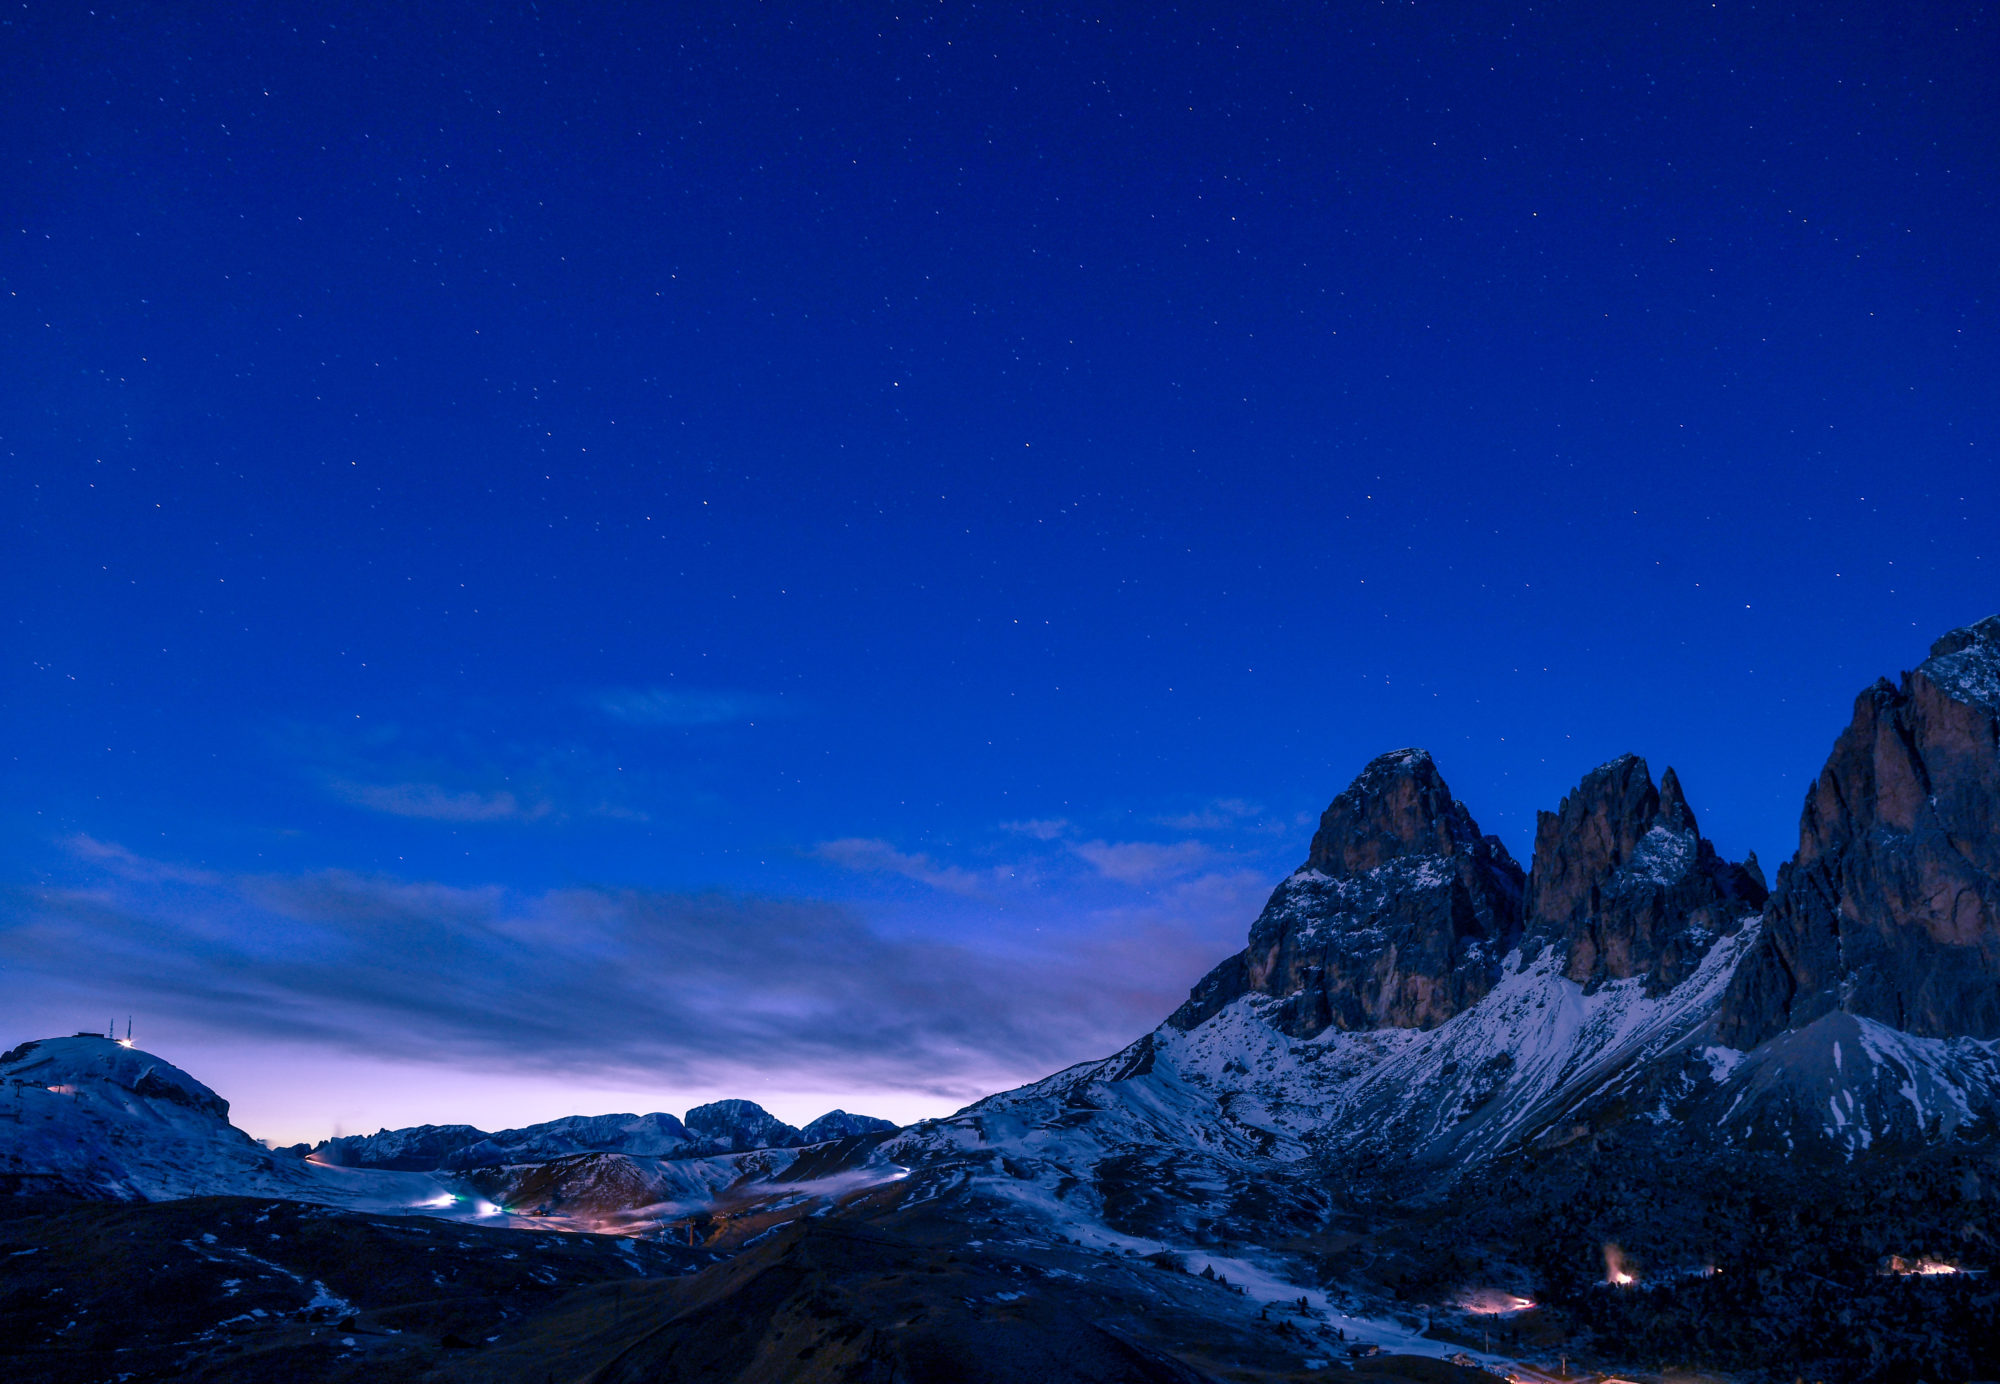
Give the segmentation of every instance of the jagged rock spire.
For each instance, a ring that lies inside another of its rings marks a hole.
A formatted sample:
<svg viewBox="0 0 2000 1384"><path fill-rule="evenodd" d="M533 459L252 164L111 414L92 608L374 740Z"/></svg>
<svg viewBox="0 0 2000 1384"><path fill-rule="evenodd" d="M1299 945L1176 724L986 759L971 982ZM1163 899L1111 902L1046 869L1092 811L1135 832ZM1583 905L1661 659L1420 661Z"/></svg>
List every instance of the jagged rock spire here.
<svg viewBox="0 0 2000 1384"><path fill-rule="evenodd" d="M1375 869L1389 860L1412 855L1450 856L1475 844L1480 835L1468 811L1453 798L1430 754L1423 749L1403 749L1375 757L1326 809L1311 844L1305 867L1329 874L1355 873Z"/></svg>
<svg viewBox="0 0 2000 1384"><path fill-rule="evenodd" d="M1760 873L1723 860L1699 833L1676 772L1668 767L1656 789L1645 759L1629 753L1591 771L1554 811L1538 813L1536 843L1526 890L1526 928L1530 939L1562 949L1566 976L1588 986L1640 976L1656 991L1670 988L1691 973L1716 937L1733 931L1762 907L1766 894Z"/></svg>
<svg viewBox="0 0 2000 1384"><path fill-rule="evenodd" d="M1310 1036L1327 1028L1432 1027L1477 1001L1499 977L1499 963L1519 935L1522 872L1496 837L1483 836L1469 812L1454 799L1428 752L1408 748L1376 757L1327 807L1302 869L1279 886L1251 930L1248 948L1207 975L1169 1022L1191 1029L1245 994L1263 994L1282 1003L1268 1018L1296 1036Z"/></svg>
<svg viewBox="0 0 2000 1384"><path fill-rule="evenodd" d="M1678 831L1698 831L1694 814L1686 802L1676 770L1669 765L1660 779L1658 820Z"/></svg>

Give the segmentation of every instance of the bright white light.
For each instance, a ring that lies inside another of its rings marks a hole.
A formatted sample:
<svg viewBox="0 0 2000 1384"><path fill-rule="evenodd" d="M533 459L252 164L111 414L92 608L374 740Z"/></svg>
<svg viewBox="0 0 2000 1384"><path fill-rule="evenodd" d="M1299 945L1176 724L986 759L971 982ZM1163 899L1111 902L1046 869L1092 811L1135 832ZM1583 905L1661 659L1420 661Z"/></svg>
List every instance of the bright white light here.
<svg viewBox="0 0 2000 1384"><path fill-rule="evenodd" d="M447 1192L415 1204L421 1207L441 1208L451 1206L457 1203L461 1198Z"/></svg>

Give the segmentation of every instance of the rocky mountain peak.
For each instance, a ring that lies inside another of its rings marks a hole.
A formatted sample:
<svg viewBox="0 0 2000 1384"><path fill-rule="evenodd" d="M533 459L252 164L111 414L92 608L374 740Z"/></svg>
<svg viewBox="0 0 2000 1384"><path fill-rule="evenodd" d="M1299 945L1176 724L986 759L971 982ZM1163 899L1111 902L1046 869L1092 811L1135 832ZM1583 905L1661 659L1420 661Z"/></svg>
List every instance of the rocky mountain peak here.
<svg viewBox="0 0 2000 1384"><path fill-rule="evenodd" d="M1852 720L1837 740L1801 811L1799 853L1779 874L1759 947L1737 973L1719 1021L1727 1042L1743 1048L1838 1009L1924 1036L2000 1037L2000 616L1993 616L1944 635L1899 686L1880 678L1856 698Z"/></svg>
<svg viewBox="0 0 2000 1384"><path fill-rule="evenodd" d="M1572 792L1564 796L1555 812L1538 812L1536 837L1528 884L1527 906L1530 917L1549 919L1567 918L1590 906L1592 892L1631 857L1661 817L1661 799L1645 759L1629 753L1588 772ZM1676 800L1681 795L1677 776L1673 780Z"/></svg>
<svg viewBox="0 0 2000 1384"><path fill-rule="evenodd" d="M779 1120L755 1102L742 1099L727 1099L690 1109L684 1117L685 1126L717 1152L732 1152L752 1149L794 1147L800 1142L800 1131Z"/></svg>
<svg viewBox="0 0 2000 1384"><path fill-rule="evenodd" d="M894 1122L880 1118L853 1114L835 1108L811 1121L800 1130L800 1144L807 1145L859 1135L894 1132L898 1127Z"/></svg>
<svg viewBox="0 0 2000 1384"><path fill-rule="evenodd" d="M2000 613L1942 636L1931 645L1930 657L1916 670L1939 690L1956 701L2000 715Z"/></svg>
<svg viewBox="0 0 2000 1384"><path fill-rule="evenodd" d="M1693 812L1687 804L1675 769L1669 765L1662 775L1658 791L1659 805L1657 820L1673 830L1692 832L1698 830Z"/></svg>
<svg viewBox="0 0 2000 1384"><path fill-rule="evenodd" d="M1563 949L1567 977L1588 986L1642 975L1654 991L1668 989L1690 974L1715 937L1732 932L1766 901L1761 871L1722 860L1699 832L1676 771L1668 767L1657 788L1645 759L1628 753L1589 772L1554 812L1538 812L1535 850L1524 896L1527 935Z"/></svg>
<svg viewBox="0 0 2000 1384"><path fill-rule="evenodd" d="M1428 751L1404 748L1378 756L1328 805L1312 840L1305 868L1334 875L1376 869L1388 860L1415 855L1450 856L1478 841L1478 831L1468 812L1452 796Z"/></svg>
<svg viewBox="0 0 2000 1384"><path fill-rule="evenodd" d="M1373 758L1326 809L1302 869L1279 885L1250 931L1248 947L1210 972L1169 1022L1191 1029L1243 995L1256 993L1283 1002L1269 1020L1296 1036L1310 1036L1328 1028L1433 1027L1477 1001L1498 978L1500 962L1519 935L1522 872L1497 838L1482 835L1468 810L1454 798L1428 752L1408 748Z"/></svg>

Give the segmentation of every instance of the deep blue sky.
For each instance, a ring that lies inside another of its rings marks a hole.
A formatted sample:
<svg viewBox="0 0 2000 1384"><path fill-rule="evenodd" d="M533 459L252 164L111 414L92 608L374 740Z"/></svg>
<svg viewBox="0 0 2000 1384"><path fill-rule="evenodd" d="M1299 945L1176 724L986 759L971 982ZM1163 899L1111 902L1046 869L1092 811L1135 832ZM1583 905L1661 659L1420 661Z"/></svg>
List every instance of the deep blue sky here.
<svg viewBox="0 0 2000 1384"><path fill-rule="evenodd" d="M1373 5L1066 8L987 6L56 6L0 12L0 462L5 478L0 937L8 1041L136 1010L161 1049L221 1086L260 1134L432 1117L505 1124L611 1099L751 1094L800 1119L836 1099L915 1114L1133 1037L1239 940L1268 884L1302 858L1313 815L1374 752L1422 743L1478 818L1525 859L1533 819L1591 766L1628 748L1676 768L1721 849L1784 858L1803 792L1861 686L1916 663L1935 634L2000 609L2000 342L1995 339L1999 22L1981 5Z"/></svg>

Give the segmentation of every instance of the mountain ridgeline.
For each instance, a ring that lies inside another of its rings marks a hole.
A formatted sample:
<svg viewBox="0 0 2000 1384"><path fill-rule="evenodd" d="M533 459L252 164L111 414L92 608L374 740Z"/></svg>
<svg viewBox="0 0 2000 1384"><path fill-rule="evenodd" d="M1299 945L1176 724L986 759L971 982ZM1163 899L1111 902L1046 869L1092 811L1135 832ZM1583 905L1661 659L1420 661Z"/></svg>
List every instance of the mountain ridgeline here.
<svg viewBox="0 0 2000 1384"><path fill-rule="evenodd" d="M1804 806L1799 850L1770 887L1757 859L1726 860L1702 834L1677 773L1628 754L1590 771L1538 825L1527 870L1454 797L1430 754L1410 748L1375 757L1327 807L1300 867L1276 886L1239 952L1213 968L1162 1026L1122 1051L903 1132L886 1149L905 1164L981 1151L1052 1189L1091 1185L1104 1217L1127 1234L1282 1238L1326 1211L1328 1197L1436 1198L1484 1169L1520 1170L1547 1159L1634 1141L1718 1160L1771 1154L1830 1167L1937 1147L2000 1144L2000 616L1945 635L1899 688L1882 681L1864 693Z"/></svg>
<svg viewBox="0 0 2000 1384"><path fill-rule="evenodd" d="M1799 850L1770 891L1754 853L1740 864L1723 859L1700 831L1673 767L1655 781L1645 760L1628 754L1590 771L1554 812L1539 812L1531 867L1526 873L1453 796L1429 753L1411 748L1378 756L1327 807L1302 868L1278 885L1240 952L1204 976L1169 1023L1190 1031L1248 994L1276 1001L1265 1020L1300 1039L1331 1029L1434 1028L1473 1007L1499 983L1507 957L1554 953L1563 976L1591 991L1611 981L1638 980L1649 995L1666 995L1691 977L1716 941L1759 924L1715 1018L1715 1036L1743 1050L1839 1010L1924 1038L2000 1036L2000 615L1945 636L1898 688L1883 679L1864 692L1803 808Z"/></svg>
<svg viewBox="0 0 2000 1384"><path fill-rule="evenodd" d="M1553 949L1563 957L1562 974L1590 989L1610 980L1642 979L1648 991L1661 994L1688 978L1715 939L1738 930L1766 901L1766 887L1754 855L1740 865L1723 860L1700 834L1672 767L1656 786L1645 760L1629 754L1591 771L1555 812L1539 813L1532 869L1525 874L1496 837L1482 834L1466 806L1454 799L1429 753L1408 748L1373 759L1327 809L1302 868L1280 884L1250 932L1249 946L1205 976L1169 1022L1191 1030L1246 994L1261 994L1283 1002L1277 1024L1296 1037L1312 1037L1326 1029L1433 1028L1474 1006L1497 985L1509 954Z"/></svg>
<svg viewBox="0 0 2000 1384"><path fill-rule="evenodd" d="M1485 1341L1482 1367L1539 1379L1587 1354L1604 1367L1679 1361L1749 1384L2000 1377L2000 1320L1990 1208L2000 1197L2000 615L1944 636L1913 672L1866 689L1803 805L1799 850L1769 885L1755 857L1733 863L1702 836L1677 774L1628 754L1592 770L1538 823L1527 869L1456 800L1428 752L1379 755L1331 802L1298 869L1277 885L1239 952L1210 970L1171 1017L1120 1051L901 1129L837 1111L796 1130L749 1101L722 1101L685 1114L578 1116L505 1131L431 1125L268 1151L228 1124L226 1101L164 1061L92 1034L27 1044L0 1056L0 1192L126 1204L228 1194L491 1226L617 1233L698 1271L630 1332L583 1301L508 1375L488 1355L461 1378L543 1380L585 1343L601 1379L651 1378L649 1359L682 1379L1043 1378L1102 1354L1090 1377L1163 1381L1314 1374L1361 1339L1435 1356ZM166 1241L215 1265L213 1349L233 1353L244 1259L173 1230ZM264 1285L310 1325L337 1294L297 1270ZM497 1241L481 1263L539 1285L561 1278ZM68 1341L69 1313L14 1295L38 1339ZM61 1227L4 1253L53 1268ZM450 1317L437 1346L507 1339ZM358 1273L339 1291L381 1297L383 1286ZM239 1204L262 1227L270 1204Z"/></svg>
<svg viewBox="0 0 2000 1384"><path fill-rule="evenodd" d="M322 1163L397 1171L458 1171L493 1166L541 1162L586 1153L613 1153L649 1158L688 1159L766 1149L798 1148L856 1135L895 1130L891 1121L834 1110L798 1129L782 1122L751 1100L729 1099L695 1107L682 1120L666 1113L571 1116L530 1126L489 1133L468 1125L427 1125L324 1140L310 1151Z"/></svg>

